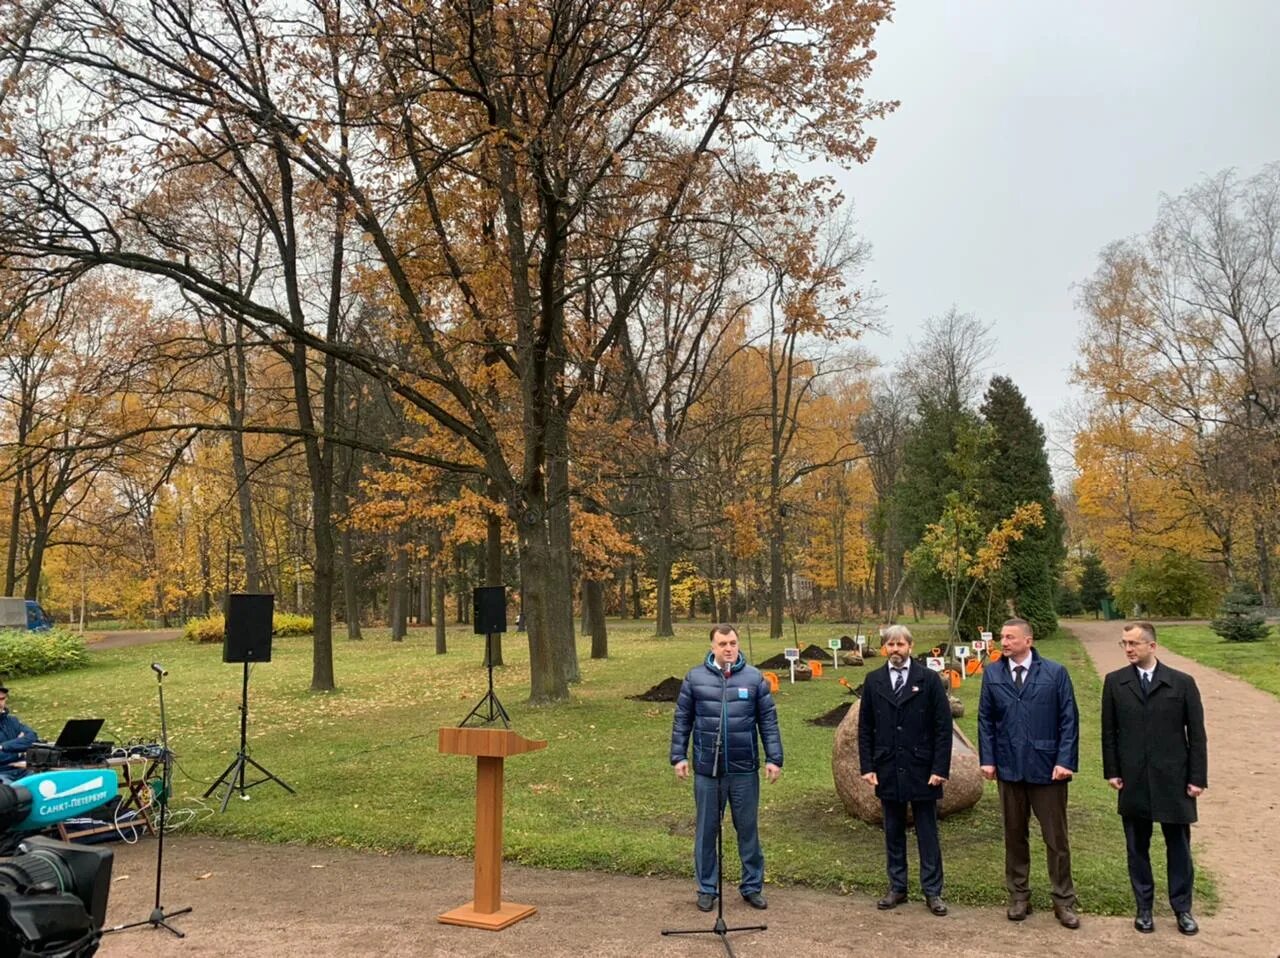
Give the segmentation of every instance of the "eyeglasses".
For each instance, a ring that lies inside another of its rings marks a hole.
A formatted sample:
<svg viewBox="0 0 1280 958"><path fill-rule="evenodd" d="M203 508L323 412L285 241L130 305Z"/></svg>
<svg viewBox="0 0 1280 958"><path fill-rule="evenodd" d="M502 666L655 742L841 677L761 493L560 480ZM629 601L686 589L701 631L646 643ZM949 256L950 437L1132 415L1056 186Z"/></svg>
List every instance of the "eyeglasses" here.
<svg viewBox="0 0 1280 958"><path fill-rule="evenodd" d="M1145 640L1121 640L1116 644L1123 649L1136 649L1151 644L1153 644Z"/></svg>

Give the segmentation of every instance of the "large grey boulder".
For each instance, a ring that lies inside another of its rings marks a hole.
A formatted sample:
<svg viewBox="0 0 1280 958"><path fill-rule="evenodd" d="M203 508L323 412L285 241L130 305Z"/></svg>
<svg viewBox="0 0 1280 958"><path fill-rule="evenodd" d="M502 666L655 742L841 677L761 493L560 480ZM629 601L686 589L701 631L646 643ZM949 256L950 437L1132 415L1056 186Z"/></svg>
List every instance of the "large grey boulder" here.
<svg viewBox="0 0 1280 958"><path fill-rule="evenodd" d="M858 750L858 727L859 709L852 707L836 730L832 755L833 773L837 791L848 813L870 824L880 824L882 820L881 806L872 786L861 778ZM949 775L938 809L940 818L974 806L982 796L984 785L976 749L957 726L953 733L952 761Z"/></svg>

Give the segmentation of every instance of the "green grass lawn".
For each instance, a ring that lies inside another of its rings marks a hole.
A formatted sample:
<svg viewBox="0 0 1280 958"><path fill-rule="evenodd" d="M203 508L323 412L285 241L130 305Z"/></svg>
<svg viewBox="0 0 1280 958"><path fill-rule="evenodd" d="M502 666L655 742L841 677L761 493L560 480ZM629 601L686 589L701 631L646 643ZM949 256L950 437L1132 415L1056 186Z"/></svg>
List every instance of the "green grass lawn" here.
<svg viewBox="0 0 1280 958"><path fill-rule="evenodd" d="M298 790L293 797L271 782L254 788L247 803L233 797L227 814L205 813L191 827L205 833L256 839L469 855L473 845L473 762L436 752L436 729L459 723L486 689L481 642L460 628L450 632L450 654L436 657L430 630L414 630L404 643L390 643L386 631L369 630L363 643L335 642L338 692L310 694L311 647L308 638L276 640L273 661L255 666L250 687L250 751L255 758ZM520 734L549 741L546 750L513 758L506 765L506 858L529 865L689 877L692 895L691 854L694 813L691 784L677 783L666 758L674 705L627 699L698 663L707 646L705 624L679 625L677 639L654 640L651 623L610 623L610 660L593 662L581 645L583 682L563 707L529 707L527 653L521 636L508 634L495 687ZM222 664L220 647L179 642L93 653L89 669L13 682L12 705L31 725L51 736L67 717L96 714L108 717L103 735L119 742L158 737L156 677L147 666L158 659L171 671L164 685L172 745L178 756L174 807L189 807L231 760L237 746L241 667ZM761 826L769 881L879 894L885 885L882 833L845 815L830 773L833 730L806 723L848 699L829 667L822 679L782 686L777 698L786 756L781 782L762 788ZM1072 788L1070 808L1074 870L1083 906L1089 912L1127 914L1131 909L1121 824L1101 774L1096 707L1101 686L1078 642L1062 633L1039 644L1043 653L1070 666L1082 707L1082 772ZM941 823L949 899L992 906L1003 902L1003 852L998 801L993 782L977 807ZM758 663L796 640L767 640L760 625L741 636ZM802 647L853 631L847 626L809 625L798 628ZM974 739L979 680L969 680L959 692L968 707L962 730ZM1048 907L1042 845L1033 839L1035 902ZM925 649L946 627L920 627L916 650ZM1202 903L1212 903L1212 886L1201 871L1197 881ZM841 668L856 686L863 670ZM725 877L736 877L736 859Z"/></svg>
<svg viewBox="0 0 1280 958"><path fill-rule="evenodd" d="M1158 643L1167 647L1174 652L1241 678L1258 688L1280 698L1280 627L1273 624L1268 638L1260 642L1246 643L1228 642L1222 639L1207 626L1158 626Z"/></svg>

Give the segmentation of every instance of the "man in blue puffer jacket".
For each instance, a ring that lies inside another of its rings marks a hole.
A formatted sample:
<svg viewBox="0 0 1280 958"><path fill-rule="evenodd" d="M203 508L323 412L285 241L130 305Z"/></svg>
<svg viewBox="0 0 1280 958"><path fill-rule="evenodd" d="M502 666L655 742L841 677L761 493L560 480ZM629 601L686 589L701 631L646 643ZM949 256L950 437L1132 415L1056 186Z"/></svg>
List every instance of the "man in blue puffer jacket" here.
<svg viewBox="0 0 1280 958"><path fill-rule="evenodd" d="M767 908L763 889L764 861L758 834L759 773L759 740L764 743L766 779L771 783L778 779L784 759L775 705L767 682L756 668L747 664L738 647L739 638L733 626L721 624L710 629L711 649L703 663L690 671L682 683L675 710L669 757L679 780L689 777L688 745L692 734L696 819L694 858L698 908L705 912L713 909L718 892L717 827L727 801L731 807L742 870L739 890L747 904L758 909Z"/></svg>

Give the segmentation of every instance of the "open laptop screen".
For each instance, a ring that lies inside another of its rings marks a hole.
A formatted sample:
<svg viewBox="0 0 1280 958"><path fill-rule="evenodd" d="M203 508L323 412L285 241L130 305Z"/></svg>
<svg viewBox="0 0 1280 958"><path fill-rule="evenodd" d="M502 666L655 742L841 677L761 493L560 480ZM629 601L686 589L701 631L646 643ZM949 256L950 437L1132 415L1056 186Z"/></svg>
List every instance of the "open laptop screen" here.
<svg viewBox="0 0 1280 958"><path fill-rule="evenodd" d="M55 745L60 748L71 748L86 747L92 745L105 720L98 718L93 719L72 719L67 722L56 740Z"/></svg>

